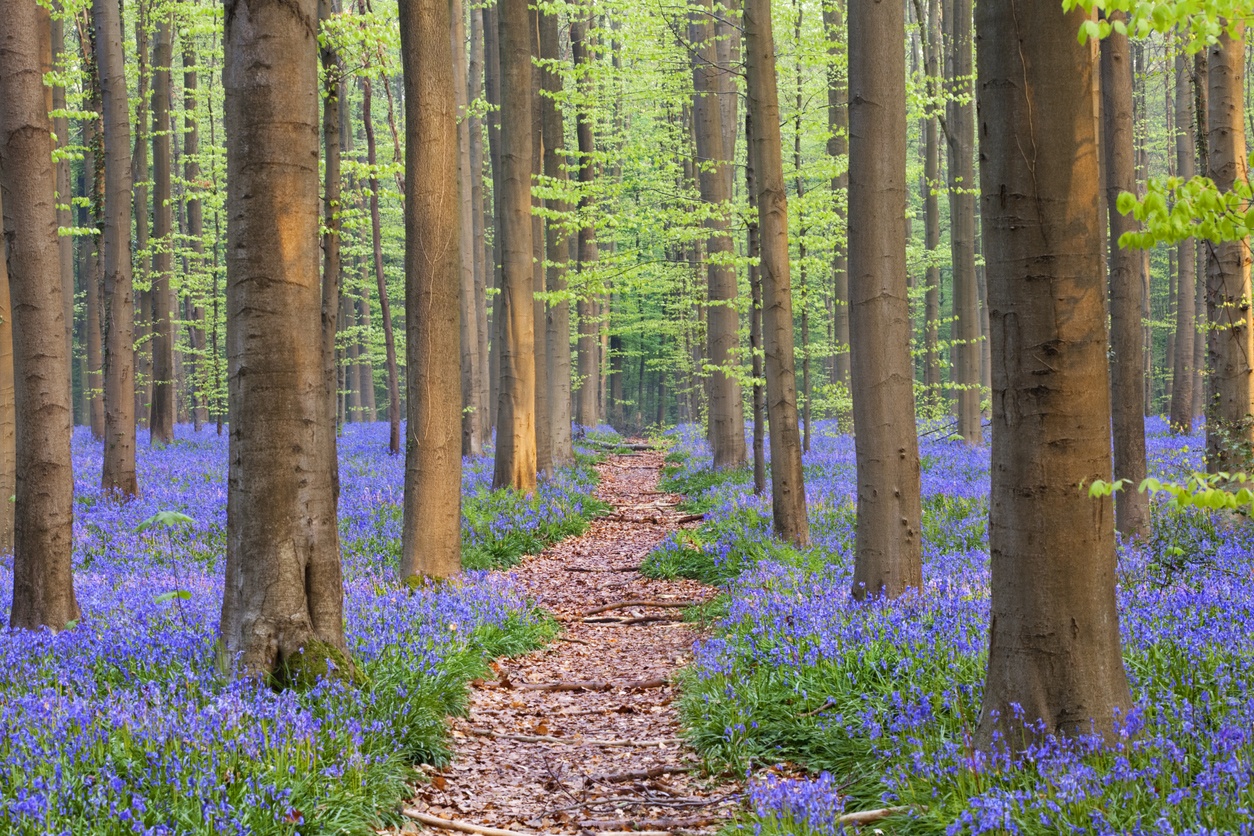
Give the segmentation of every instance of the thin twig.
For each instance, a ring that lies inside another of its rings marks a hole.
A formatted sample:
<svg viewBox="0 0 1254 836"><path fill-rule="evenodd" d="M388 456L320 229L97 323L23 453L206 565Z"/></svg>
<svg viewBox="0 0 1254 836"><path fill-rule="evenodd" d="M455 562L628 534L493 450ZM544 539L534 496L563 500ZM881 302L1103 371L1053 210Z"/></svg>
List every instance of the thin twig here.
<svg viewBox="0 0 1254 836"><path fill-rule="evenodd" d="M467 833L478 834L482 836L537 836L533 832L502 829L477 825L469 822L445 819L410 808L402 808L401 813L406 817L431 827Z"/></svg>
<svg viewBox="0 0 1254 836"><path fill-rule="evenodd" d="M635 607L670 608L680 608L694 606L699 602L688 600L632 599L605 605L592 609L585 613L585 617L593 616L601 613L619 609Z"/></svg>

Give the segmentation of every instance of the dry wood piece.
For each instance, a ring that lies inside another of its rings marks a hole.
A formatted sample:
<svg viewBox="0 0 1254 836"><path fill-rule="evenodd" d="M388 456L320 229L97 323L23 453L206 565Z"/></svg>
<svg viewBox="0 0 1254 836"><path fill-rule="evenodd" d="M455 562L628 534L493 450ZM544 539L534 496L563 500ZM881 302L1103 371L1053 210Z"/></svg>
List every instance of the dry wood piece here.
<svg viewBox="0 0 1254 836"><path fill-rule="evenodd" d="M544 735L533 735L499 732L491 729L471 728L473 734L501 739L515 740L520 742L551 743L570 745L576 745L616 747L620 746L633 747L647 747L682 744L684 738L677 737L648 739L607 739L585 738L567 738Z"/></svg>
<svg viewBox="0 0 1254 836"><path fill-rule="evenodd" d="M691 522L704 520L706 515L703 513L699 513L695 514L691 514L685 515L673 521L675 524L679 525Z"/></svg>
<svg viewBox="0 0 1254 836"><path fill-rule="evenodd" d="M642 820L584 820L579 822L581 827L596 828L618 827L636 831L652 829L670 830L675 828L696 827L703 827L720 823L722 819L706 816L699 817L671 818L662 818Z"/></svg>
<svg viewBox="0 0 1254 836"><path fill-rule="evenodd" d="M693 767L671 766L662 765L643 770L638 770L592 777L591 780L601 783L618 783L630 781L646 780L670 774L679 774L691 771Z"/></svg>
<svg viewBox="0 0 1254 836"><path fill-rule="evenodd" d="M400 811L405 817L431 827L484 836L537 836L529 831L519 831L482 826L462 821L445 819L410 808L404 808Z"/></svg>
<svg viewBox="0 0 1254 836"><path fill-rule="evenodd" d="M830 698L817 708L804 712L798 715L800 717L811 717L835 707L836 704Z"/></svg>
<svg viewBox="0 0 1254 836"><path fill-rule="evenodd" d="M897 814L906 812L911 808L903 806L898 806L850 813L840 816L835 820L835 824L866 824L876 822Z"/></svg>
<svg viewBox="0 0 1254 836"><path fill-rule="evenodd" d="M639 681L628 681L624 682L614 681L563 682L551 683L526 683L515 686L518 690L545 691L595 691L622 690L630 691L664 687L668 684L668 680L664 678Z"/></svg>
<svg viewBox="0 0 1254 836"><path fill-rule="evenodd" d="M695 606L698 602L691 600L667 600L635 599L610 604L595 608L585 613L585 617L613 610L634 607L677 608Z"/></svg>

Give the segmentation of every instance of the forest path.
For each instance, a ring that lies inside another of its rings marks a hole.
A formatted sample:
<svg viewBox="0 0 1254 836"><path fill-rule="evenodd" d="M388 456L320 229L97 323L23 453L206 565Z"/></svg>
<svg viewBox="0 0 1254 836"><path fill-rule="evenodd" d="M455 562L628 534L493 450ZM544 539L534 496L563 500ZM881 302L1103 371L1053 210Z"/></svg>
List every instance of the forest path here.
<svg viewBox="0 0 1254 836"><path fill-rule="evenodd" d="M664 454L650 449L631 455L616 455L599 465L599 497L616 508L613 514L592 522L585 535L559 542L510 571L515 583L562 622L565 631L552 644L527 656L495 662L498 679L474 683L468 716L451 721L455 760L443 771L430 770L431 780L406 809L411 818L435 817L473 825L483 834L499 829L523 833L713 832L739 803L740 784L715 782L689 772L698 761L681 740L673 675L690 660L697 626L682 622L682 603L710 600L717 590L691 580L648 580L637 571L642 560L685 516L675 508L681 498L657 491Z"/></svg>

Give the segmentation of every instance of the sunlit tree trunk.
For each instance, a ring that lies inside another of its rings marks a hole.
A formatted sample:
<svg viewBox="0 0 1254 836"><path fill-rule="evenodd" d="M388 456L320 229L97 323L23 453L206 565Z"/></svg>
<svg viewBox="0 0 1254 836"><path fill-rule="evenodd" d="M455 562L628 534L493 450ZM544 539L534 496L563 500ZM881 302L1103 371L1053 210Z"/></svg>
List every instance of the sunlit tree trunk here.
<svg viewBox="0 0 1254 836"><path fill-rule="evenodd" d="M782 165L782 145L775 63L775 52L770 13L770 0L747 0L744 6L745 50L748 101L754 128L752 152L757 180L761 236L761 268L765 369L770 427L771 479L774 528L779 537L802 547L810 542L798 422L788 236L787 197Z"/></svg>
<svg viewBox="0 0 1254 836"><path fill-rule="evenodd" d="M549 474L553 468L551 417L550 413L548 349L546 324L547 306L543 297L546 287L545 259L546 253L545 222L538 210L543 210L545 201L532 189L532 231L533 327L535 422L535 437L538 473ZM532 183L544 174L543 116L541 102L541 71L533 66L531 74L531 145ZM540 56L540 12L532 7L528 26L533 63L538 63Z"/></svg>
<svg viewBox="0 0 1254 836"><path fill-rule="evenodd" d="M228 480L227 549L220 650L222 667L243 676L275 677L280 683L301 684L319 675L347 675L352 667L345 654L343 599L333 471L326 434L334 433L323 361L322 297L319 266L319 98L315 0L228 0L226 10L224 84L227 146L227 325L230 447Z"/></svg>
<svg viewBox="0 0 1254 836"><path fill-rule="evenodd" d="M499 0L498 11L502 105L500 122L501 164L496 185L500 192L501 314L497 326L497 337L500 342L500 390L493 487L511 487L526 494L536 490L536 453L532 221L531 216L532 129L530 17L526 0Z"/></svg>
<svg viewBox="0 0 1254 836"><path fill-rule="evenodd" d="M172 91L170 66L173 62L173 38L170 19L167 12L155 26L152 87L153 219L154 250L151 276L152 320L152 396L149 419L151 445L165 445L174 441L175 405L174 330L171 279L173 267L173 210L170 117Z"/></svg>
<svg viewBox="0 0 1254 836"><path fill-rule="evenodd" d="M1128 38L1115 32L1101 41L1100 52L1104 153L1102 158L1109 226L1110 366L1114 445L1114 477L1129 480L1128 488L1118 494L1116 501L1116 528L1126 536L1145 538L1149 532L1149 495L1137 489L1146 476L1144 404L1145 400L1143 358L1145 353L1142 324L1142 251L1119 247L1119 236L1138 227L1134 219L1117 211L1119 193L1137 192L1134 142L1132 64Z"/></svg>
<svg viewBox="0 0 1254 836"><path fill-rule="evenodd" d="M406 471L400 575L442 577L460 572L460 542L462 405L460 362L461 293L468 291L462 264L464 240L460 227L467 201L459 190L459 159L465 156L459 143L455 61L452 33L462 29L452 21L449 0L414 0L400 5L400 17L405 90L406 158L406 275L407 389Z"/></svg>
<svg viewBox="0 0 1254 836"><path fill-rule="evenodd" d="M1170 423L1173 429L1184 434L1192 433L1194 414L1192 410L1194 387L1193 357L1196 337L1196 241L1188 238L1177 247L1177 267L1176 322L1173 363L1173 381L1170 405ZM1196 174L1195 118L1187 57L1181 52L1176 55L1175 68L1176 174L1187 181Z"/></svg>
<svg viewBox="0 0 1254 836"><path fill-rule="evenodd" d="M337 330L343 303L341 286L342 266L341 241L342 224L341 213L342 181L341 107L345 89L342 63L329 38L320 41L319 54L323 86L319 93L322 106L322 126L321 136L324 153L324 178L321 239L323 260L319 299L320 333L320 361L323 391L323 405L327 427L337 427L339 379L336 349ZM326 456L330 466L333 494L338 502L340 484L337 431L322 433ZM338 12L336 0L317 0L317 10L320 29Z"/></svg>
<svg viewBox="0 0 1254 836"><path fill-rule="evenodd" d="M906 133L904 7L900 4L855 0L849 5L849 60L850 138L849 229L850 317L853 413L857 467L857 530L853 594L857 597L893 597L921 584L920 476L914 403L906 261Z"/></svg>
<svg viewBox="0 0 1254 836"><path fill-rule="evenodd" d="M602 418L598 411L599 363L599 336L595 302L588 280L584 278L582 291L577 302L578 337L577 344L577 372L580 384L575 397L575 421L582 426L596 426ZM593 203L589 191L595 177L596 168L593 117L586 106L579 106L576 113L576 127L579 158L579 180L583 188L578 207L582 220L578 233L578 271L582 274L595 270L598 257L595 223L589 216ZM589 66L587 41L589 25L586 20L572 20L571 25L571 45L573 59L578 73L587 73ZM586 97L591 91L591 85L585 75L578 75L581 91Z"/></svg>
<svg viewBox="0 0 1254 836"><path fill-rule="evenodd" d="M105 172L104 223L101 245L103 263L105 439L101 487L124 496L137 495L134 348L131 243L130 238L132 205L129 114L122 46L122 28L117 0L93 0L93 16L97 62L101 86Z"/></svg>
<svg viewBox="0 0 1254 836"><path fill-rule="evenodd" d="M7 234L6 291L0 293L6 330L12 313L10 365L15 373L4 380L6 349L0 349L0 400L14 420L0 420L0 456L14 455L11 467L0 465L5 475L3 502L13 496L13 596L10 627L35 629L44 625L58 632L79 617L71 568L73 513L73 478L71 462L72 411L67 383L70 373L62 305L52 133L41 59L50 46L49 12L31 0L0 0L0 145L0 226Z"/></svg>
<svg viewBox="0 0 1254 836"><path fill-rule="evenodd" d="M1115 589L1113 511L1109 498L1093 499L1080 486L1111 477L1111 432L1102 272L1103 240L1093 78L1097 71L1096 43L1081 45L1076 38L1085 14L1062 14L1053 1L977 4L982 215L991 322L993 374L992 457L989 540L992 576L989 662L977 742L984 749L1020 748L1035 739L1028 727L1042 720L1047 734L1111 736L1119 717L1126 717L1132 702L1121 656Z"/></svg>

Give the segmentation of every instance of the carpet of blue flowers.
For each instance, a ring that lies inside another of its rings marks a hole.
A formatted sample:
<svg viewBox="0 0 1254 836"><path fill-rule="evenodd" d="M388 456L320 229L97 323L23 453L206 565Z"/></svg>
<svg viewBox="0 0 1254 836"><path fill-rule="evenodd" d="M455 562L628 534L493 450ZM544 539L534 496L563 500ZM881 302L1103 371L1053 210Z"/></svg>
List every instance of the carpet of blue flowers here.
<svg viewBox="0 0 1254 836"><path fill-rule="evenodd" d="M723 585L727 594L706 614L716 625L686 677L682 711L689 737L712 768L734 771L760 769L750 789L750 813L738 827L757 833L834 833L841 813L896 805L911 809L878 825L886 832L942 834L992 833L1209 834L1254 831L1254 527L1244 518L1155 503L1152 541L1142 546L1120 545L1118 591L1126 662L1137 704L1123 741L1112 749L1090 741L1033 746L1015 760L986 758L971 749L971 732L979 716L988 622L987 450L932 436L922 439L924 510L924 589L893 603L857 604L850 599L854 474L853 440L829 424L819 424L805 464L815 547L802 553L771 541L769 500L754 497L745 474L722 477L709 471L709 451L691 427L677 431L670 475L672 488L686 488L708 521L696 532L677 532L648 560L648 572L697 576ZM1160 420L1149 420L1150 473L1179 481L1201 466L1202 435L1174 436Z"/></svg>
<svg viewBox="0 0 1254 836"><path fill-rule="evenodd" d="M141 433L139 459L141 499L121 505L99 491L100 447L80 428L73 445L76 469L75 580L83 617L63 634L16 632L0 635L0 832L42 834L246 834L368 833L393 814L417 763L447 759L444 718L464 706L468 680L484 673L490 657L533 649L554 633L552 621L533 609L501 576L472 571L460 582L413 591L393 578L404 459L386 455L386 425L350 425L341 441L341 515L349 644L369 682L363 689L326 681L303 693L224 681L214 667L215 632L221 605L221 566L225 549L226 440L207 429L199 434L180 426L176 444L150 452ZM600 506L590 497L595 475L586 465L546 481L536 498L525 500L490 491L491 462L469 459L464 480L466 560L482 568L509 563L538 544L581 530ZM158 512L176 512L192 519L169 525L140 525ZM0 572L0 597L7 608L12 592L10 566Z"/></svg>

